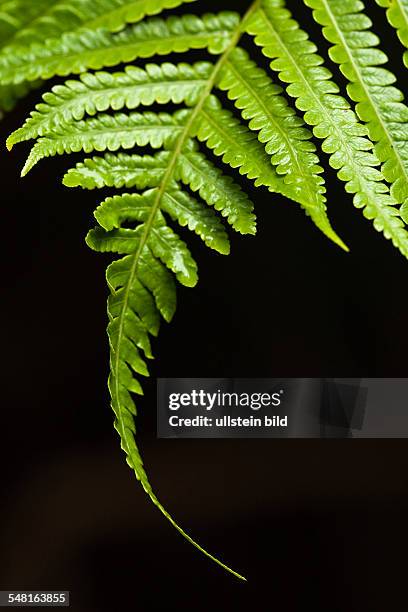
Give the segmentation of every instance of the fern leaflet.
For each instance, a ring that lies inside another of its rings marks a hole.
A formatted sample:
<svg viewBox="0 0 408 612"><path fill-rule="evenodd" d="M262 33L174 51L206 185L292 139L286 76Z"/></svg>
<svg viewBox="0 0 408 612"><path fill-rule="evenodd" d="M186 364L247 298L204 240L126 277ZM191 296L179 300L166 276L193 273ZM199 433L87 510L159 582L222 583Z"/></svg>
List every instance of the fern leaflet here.
<svg viewBox="0 0 408 612"><path fill-rule="evenodd" d="M55 39L47 39L43 45L37 43L18 49L18 53L11 52L0 55L0 81L5 84L17 84L22 82L80 73L90 69L97 70L103 67L110 67L125 62L131 62L139 58L147 58L157 55L166 55L172 52L184 52L190 49L206 49L211 53L218 54L223 52L231 37L231 33L239 21L238 15L231 13L221 13L217 15L206 14L201 18L191 15L176 17L172 16L165 20L160 18L152 18L114 35L105 29L89 30L80 30L76 33L68 32Z"/></svg>
<svg viewBox="0 0 408 612"><path fill-rule="evenodd" d="M63 85L54 87L52 91L44 96L45 104L39 104L24 126L6 141L10 149L17 142L36 138L44 135L56 126L68 123L72 120L82 120L86 114L92 115L109 110L134 109L142 105L149 106L154 103L167 104L171 102L177 104L184 102L189 106L193 105L206 83L211 71L211 63L203 63L194 65L182 64L175 66L167 62L159 66L152 64L146 65L144 70L129 65L123 73L112 73L102 72L93 74L87 73L81 76L80 81L68 81Z"/></svg>
<svg viewBox="0 0 408 612"><path fill-rule="evenodd" d="M305 0L308 5L314 9L314 17L323 27L323 34L333 45L330 54L332 59L340 65L342 72L351 84L347 87L350 98L357 103L356 110L361 120L366 122L371 140L376 143L374 150L379 160L383 163L382 170L384 177L391 186L391 195L398 204L403 204L408 198L408 107L402 103L403 94L393 86L396 80L395 76L389 71L378 66L387 62L388 58L382 51L376 48L380 40L369 30L372 21L362 12L363 4L358 0L345 3L341 0Z"/></svg>
<svg viewBox="0 0 408 612"><path fill-rule="evenodd" d="M264 54L273 60L270 65L273 70L279 73L280 79L287 84L287 93L296 99L296 106L304 113L305 122L312 126L314 135L323 140L322 148L330 157L330 165L338 171L338 177L346 183L346 190L354 195L355 207L362 208L365 216L374 221L374 227L392 241L404 256L408 257L408 234L398 211L395 207L396 201L390 194L388 189L382 181L384 175L378 170L379 160L372 151L372 143L368 140L366 128L361 124L345 99L338 94L338 87L331 79L331 74L323 65L323 60L316 52L316 47L285 8L283 0L264 0L263 4L250 18L246 27L249 33L255 36L255 41L262 49Z"/></svg>
<svg viewBox="0 0 408 612"><path fill-rule="evenodd" d="M347 250L344 244L333 231L326 216L324 179L319 175L324 171L318 164L315 146L310 142L311 132L305 128L303 122L288 105L285 99L280 94L282 89L273 84L269 77L250 60L247 53L242 48L236 48L229 56L223 67L218 84L221 89L228 91L229 96L241 111L244 119L249 121L249 128L259 132L259 140L266 145L266 150L279 175L285 175L285 183L294 188L293 198L300 202L307 200L306 210L318 227L337 244Z"/></svg>

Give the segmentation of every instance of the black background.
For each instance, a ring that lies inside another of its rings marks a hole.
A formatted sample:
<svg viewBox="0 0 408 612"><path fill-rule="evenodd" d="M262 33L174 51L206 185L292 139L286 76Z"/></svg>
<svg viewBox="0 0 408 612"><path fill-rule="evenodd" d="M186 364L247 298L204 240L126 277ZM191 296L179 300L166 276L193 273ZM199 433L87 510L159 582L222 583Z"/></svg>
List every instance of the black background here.
<svg viewBox="0 0 408 612"><path fill-rule="evenodd" d="M29 146L19 146L10 155L2 148L2 317L3 395L1 461L1 506L0 589L71 589L72 610L223 610L272 609L289 612L307 609L335 612L406 610L407 484L408 448L405 440L303 440L157 440L155 436L155 377L388 376L406 376L407 318L407 264L399 253L364 219L331 171L327 172L329 209L335 227L352 250L346 255L322 236L296 205L241 181L256 203L259 230L256 238L232 236L232 255L226 258L203 249L193 235L187 239L200 266L200 283L195 290L179 288L179 307L173 324L163 326L143 399L139 401L138 434L147 470L162 502L199 542L249 578L242 584L203 557L178 535L143 494L126 465L114 430L105 383L108 371L104 269L110 258L93 253L83 244L99 194L65 189L58 178L82 156L44 161L23 181L18 176ZM398 74L403 77L400 47L380 8L373 7L371 14L387 46ZM37 91L1 123L1 140L18 127L38 99ZM316 35L323 53L326 47L309 13L299 2L291 2L305 26ZM218 10L216 1L189 6L190 11ZM223 4L223 8L245 9L243 2Z"/></svg>

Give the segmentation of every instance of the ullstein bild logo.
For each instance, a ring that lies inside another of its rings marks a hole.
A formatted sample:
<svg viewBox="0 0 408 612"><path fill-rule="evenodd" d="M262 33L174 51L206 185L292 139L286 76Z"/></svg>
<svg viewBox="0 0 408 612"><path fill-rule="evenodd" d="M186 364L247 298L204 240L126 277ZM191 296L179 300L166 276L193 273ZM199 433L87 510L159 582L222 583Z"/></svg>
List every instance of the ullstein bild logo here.
<svg viewBox="0 0 408 612"><path fill-rule="evenodd" d="M287 427L287 416L283 417L275 416L271 417L264 415L263 419L257 418L252 415L246 418L244 417L238 417L234 418L228 415L214 419L206 416L199 415L191 418L172 416L171 415L168 422L171 427L257 427Z"/></svg>

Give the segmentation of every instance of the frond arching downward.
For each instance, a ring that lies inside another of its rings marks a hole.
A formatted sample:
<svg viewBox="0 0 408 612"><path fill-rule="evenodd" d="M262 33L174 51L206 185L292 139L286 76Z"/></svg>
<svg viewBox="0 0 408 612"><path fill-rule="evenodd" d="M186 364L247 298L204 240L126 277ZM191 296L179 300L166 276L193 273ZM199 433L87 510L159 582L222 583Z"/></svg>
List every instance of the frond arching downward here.
<svg viewBox="0 0 408 612"><path fill-rule="evenodd" d="M157 335L160 315L168 321L172 318L175 308L175 290L170 270L182 284L192 287L197 283L197 267L186 245L167 224L164 214L195 232L208 246L224 254L229 253L229 242L221 222L212 210L204 206L182 190L170 177L167 164L167 170L157 186L141 194L127 194L106 199L96 211L95 215L100 227L90 232L87 239L88 246L96 250L126 254L124 258L115 262L108 268L107 279L112 293L108 303L109 323L108 332L111 350L111 372L109 383L113 410L116 416L116 428L120 435L123 448L128 457L128 462L152 500L177 529L193 544L215 561L230 571L226 566L206 552L183 531L163 507L153 492L144 469L134 437L135 431L134 416L136 412L130 392L142 394L142 389L135 375L146 376L148 371L145 359L152 357L148 334ZM250 209L242 213L238 210L235 214L239 217L251 214ZM106 162L115 166L116 161L111 155ZM155 167L155 158L150 158L150 170ZM171 162L174 154L169 152L167 162ZM141 158L135 160L134 168L138 168ZM163 160L157 160L159 167ZM129 222L135 226L129 229ZM121 227L125 221L127 228Z"/></svg>
<svg viewBox="0 0 408 612"><path fill-rule="evenodd" d="M224 220L239 233L253 235L256 227L252 201L229 175L232 168L272 194L279 192L302 206L318 228L339 246L346 247L331 227L326 210L326 191L312 135L323 140L323 148L357 206L408 257L408 236L402 221L408 217L406 205L396 208L405 198L406 155L398 131L403 104L389 73L380 68L381 60L356 0L306 0L335 46L331 53L350 82L349 90L362 123L342 96L313 44L286 10L282 0L255 0L242 20L237 13L161 17L160 11L182 4L182 0L63 0L46 3L42 0L21 31L12 32L0 56L0 85L11 89L48 78L82 73L80 77L51 88L23 126L8 139L8 146L30 139L36 140L23 171L25 175L41 158L73 152L100 153L68 170L63 182L69 187L127 189L125 193L106 198L94 213L99 225L86 238L91 248L121 256L108 268L107 279L111 294L108 302L111 367L109 385L117 427L128 462L150 497L172 524L191 542L202 550L175 522L159 502L149 482L135 440L135 404L131 393L142 394L141 378L149 374L147 363L153 357L149 339L158 334L161 318L170 322L176 307L175 278L189 288L197 283L197 266L188 247L175 230L177 224L194 232L207 246L223 255L230 251ZM239 45L244 32L253 36L304 117L304 121L288 103L283 90ZM208 61L191 64L165 61L159 65L157 57L197 49L208 51ZM149 63L126 67L119 72L107 72L108 67L154 57ZM348 42L349 35L360 42L357 49ZM177 106L159 113L156 105ZM229 110L233 103L242 116ZM393 183L391 192L383 180ZM367 51L374 61L364 59Z"/></svg>
<svg viewBox="0 0 408 612"><path fill-rule="evenodd" d="M211 559L238 577L243 578L204 550L178 525L162 505L153 491L143 466L143 462L135 441L135 424L136 408L130 393L142 394L142 389L134 374L144 376L148 375L145 359L152 357L148 334L157 335L160 314L168 322L175 312L176 298L173 279L166 266L176 272L180 282L190 285L196 281L196 268L185 244L179 240L165 222L163 216L154 212L157 190L140 195L127 195L105 201L95 213L99 223L106 228L119 227L115 230L92 230L87 239L89 246L95 250L131 253L112 263L107 270L107 279L111 292L108 303L109 323L108 329L111 351L111 373L109 379L109 387L112 400L112 408L116 416L115 427L120 436L122 448L127 456L127 461L150 498L177 530L191 543ZM138 224L135 230L120 230L120 220L129 217ZM120 236L127 233L124 246ZM181 257L175 261L175 252ZM146 225L154 228L153 234ZM185 219L179 218L182 225Z"/></svg>

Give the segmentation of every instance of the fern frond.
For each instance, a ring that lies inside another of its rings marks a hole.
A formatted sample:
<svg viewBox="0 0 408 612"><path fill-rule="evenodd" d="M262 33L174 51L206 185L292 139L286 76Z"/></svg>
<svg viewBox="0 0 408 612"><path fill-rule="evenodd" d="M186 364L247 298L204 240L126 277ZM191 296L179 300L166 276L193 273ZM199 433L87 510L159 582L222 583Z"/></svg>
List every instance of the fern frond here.
<svg viewBox="0 0 408 612"><path fill-rule="evenodd" d="M377 157L371 152L372 144L367 137L367 130L358 120L347 101L338 94L338 87L331 79L332 75L323 65L323 60L316 52L316 47L285 8L283 0L264 0L262 6L250 16L246 24L246 30L255 37L255 41L261 48L266 57L272 59L270 66L287 85L287 93L296 99L296 106L305 113L304 117L306 122L313 127L313 132L316 137L323 140L322 148L330 157L330 165L338 171L338 177L346 183L346 191L354 194L354 203L357 208L362 208L366 218L373 220L375 228L383 233L408 258L408 235L398 211L395 207L396 202L383 182L383 176L377 167L380 163Z"/></svg>
<svg viewBox="0 0 408 612"><path fill-rule="evenodd" d="M302 204L317 226L332 240L347 250L345 246L332 229L326 214L324 180L320 175L323 170L315 153L316 148L310 141L312 133L304 127L304 123L288 105L281 93L282 88L274 85L268 75L253 62L242 48L236 48L229 55L220 74L218 85L222 90L227 91L229 97L241 111L243 118L249 122L249 128L259 133L258 138L264 145L278 174L285 176L284 180L289 190L293 190L292 199Z"/></svg>
<svg viewBox="0 0 408 612"><path fill-rule="evenodd" d="M178 188L176 184L164 192L162 196L161 210L166 213L183 227L187 227L198 235L206 245L223 254L229 254L229 241L223 225L213 211L201 205L192 197ZM117 228L121 228L121 224L126 221L145 221L158 195L157 189L152 189L141 194L126 194L109 198L102 203L96 211L95 216L101 226L109 233L105 235L104 241L118 240L118 244L115 244L115 251L122 253L134 251L132 243L133 238L139 230L123 229L113 232ZM196 265L192 263L191 255L186 255L186 248L183 245L181 258L179 252L170 253L163 261L176 275L181 270L193 269L193 274L185 274L183 283L193 287L197 283L196 270ZM169 236L167 241L174 242L172 230L165 224L163 215L157 211L148 240L148 244L155 255L161 259L163 258L155 252L163 242L163 233ZM176 261L188 260L186 264L179 264L179 269L175 270L174 265L169 265L169 259Z"/></svg>
<svg viewBox="0 0 408 612"><path fill-rule="evenodd" d="M224 162L255 181L255 185L266 185L270 191L292 196L291 190L273 168L267 155L255 135L236 119L229 111L221 110L219 101L212 95L201 105L196 107L197 113L183 109L171 115L167 113L138 113L107 115L101 115L92 119L61 125L44 137L40 138L32 149L22 172L22 176L26 175L42 158L67 153L83 151L116 151L121 148L130 149L136 145L140 147L148 145L154 148L171 148L178 135L186 132L186 126L191 137L195 136L213 150L216 155L222 156ZM189 126L189 118L194 116L194 120Z"/></svg>
<svg viewBox="0 0 408 612"><path fill-rule="evenodd" d="M185 535L157 500L147 479L134 438L135 428L132 416L136 411L130 392L141 393L140 383L134 376L148 376L147 360L152 357L149 336L158 333L158 312L169 321L176 305L168 270L185 286L194 286L197 281L197 267L186 245L167 223L168 217L195 232L210 247L225 255L229 250L229 243L216 211L238 232L252 234L256 231L253 205L239 187L207 158L195 141L204 144L227 165L273 192L282 193L312 209L315 201L321 208L315 217L320 227L340 244L329 224L325 225L324 192L309 133L284 103L282 112L287 119L278 126L275 119L267 134L266 125L256 125L253 103L245 104L245 117L252 123L249 127L224 108L213 92L217 85L222 88L229 67L234 65L233 51L242 36L242 24L237 16L229 14L200 18L150 19L117 35L96 33L120 39L138 31L142 40L138 53L142 57L204 45L221 57L200 72L200 87L173 93L161 88L165 70L178 71L177 80L181 77L180 67L151 67L131 73L143 81L140 91L123 91L123 81L116 92L106 92L105 81L130 78L127 72L107 77L100 90L101 75L89 75L53 91L20 132L10 138L10 143L40 135L29 156L23 174L43 157L72 152L114 151L147 146L163 151L141 156L139 151L88 160L68 172L64 183L89 188L109 186L148 189L141 194L125 194L107 199L94 213L100 226L88 235L87 242L94 250L117 253L126 256L108 269L108 282L112 293L109 303L109 332L111 351L110 391L121 443L137 476L154 502L171 522ZM137 104L150 105L163 99L183 102L188 106L171 114L150 112L99 114L100 110L123 108ZM288 148L289 160L279 156L279 145L275 148L275 138ZM277 104L267 114L263 122L274 120L279 111ZM156 92L147 90L145 85L155 87L152 70L161 83ZM300 179L313 186L307 189L294 188ZM99 59L105 65L111 65L109 53ZM258 90L247 77L251 94ZM71 70L76 58L66 58ZM269 105L270 80L265 98ZM243 98L232 93L240 106ZM32 57L33 75L38 67ZM246 16L259 7L257 1ZM85 114L96 114L95 118L85 119ZM165 36L171 31L171 45Z"/></svg>
<svg viewBox="0 0 408 612"><path fill-rule="evenodd" d="M230 251L230 246L228 237L224 227L214 212L210 209L197 202L193 197L179 189L169 189L163 196L162 209L166 213L183 227L187 227L198 235L208 247L212 248L221 254L228 255Z"/></svg>
<svg viewBox="0 0 408 612"><path fill-rule="evenodd" d="M0 82L4 84L15 84L40 78L47 79L57 75L62 76L84 72L89 69L98 70L104 67L111 67L124 62L131 62L138 58L147 58L157 55L166 55L173 52L181 53L191 49L207 49L210 53L219 54L225 50L231 38L231 33L239 22L239 15L229 12L225 12L218 15L206 14L200 18L193 15L186 15L179 17L172 16L165 20L160 18L151 18L115 34L102 29L94 30L80 30L76 33L65 33L59 38L45 40L42 44L35 43L28 47L20 47L18 51L0 54Z"/></svg>
<svg viewBox="0 0 408 612"><path fill-rule="evenodd" d="M142 105L149 106L155 103L163 104L184 102L190 106L194 104L206 85L213 65L205 61L193 65L164 63L160 65L148 64L142 69L132 66L127 66L124 72L116 73L99 72L94 74L86 73L77 80L68 81L63 85L57 85L48 93L44 95L44 103L38 105L22 128L16 131L7 141L8 148L19 142L39 137L73 120L82 120L86 114L92 115L112 109L116 111L125 108L132 110Z"/></svg>
<svg viewBox="0 0 408 612"><path fill-rule="evenodd" d="M357 103L356 110L360 119L366 122L371 140L376 143L374 151L382 164L382 171L385 178L391 185L391 194L397 203L402 204L408 197L408 108L403 102L403 94L394 85L396 77L388 70L379 66L389 61L384 52L377 48L380 41L370 30L372 22L363 12L364 6L360 0L305 0L306 4L314 10L313 14L316 21L323 26L323 34L333 45L330 50L330 58L339 65L343 74L351 83L347 88L350 98Z"/></svg>
<svg viewBox="0 0 408 612"><path fill-rule="evenodd" d="M376 0L377 4L386 9L387 18L389 22L397 31L398 37L404 47L408 50L408 0ZM408 67L408 51L403 54L404 64Z"/></svg>
<svg viewBox="0 0 408 612"><path fill-rule="evenodd" d="M305 129L296 128L300 120L295 117L282 126L277 120L270 129L270 141L277 130L288 143L296 132L297 151L293 151L289 162L295 163L299 172L304 164L308 167L306 174L312 172L313 182L312 188L294 186L299 179L287 162L285 177L281 177L273 166L278 156L269 148L266 156L256 136L240 123L227 111L220 111L217 99L209 95L223 71L234 46L230 49L226 49L224 58L215 66L207 62L202 62L190 68L184 64L176 66L166 63L161 66L149 64L144 69L130 67L123 73L100 73L83 75L79 81L68 81L65 85L55 87L52 92L44 95L44 103L38 106L24 126L10 137L7 144L10 149L14 143L31 138L43 136L34 147L23 171L24 176L42 157L74 151L109 150L114 151L121 147L130 148L137 144L143 146L143 133L148 131L153 139L155 130L145 124L142 117L132 114L128 128L136 121L138 127L129 134L125 126L126 120L124 116L118 115L113 118L102 116L91 122L72 122L82 119L85 114L93 115L108 109L135 108L140 105L149 105L153 103L183 102L192 107L197 106L199 110L191 127L191 135L204 142L228 164L255 180L255 185L266 185L270 191L280 193L302 204L319 228L331 239L341 246L346 248L330 226L325 209L322 181L318 176L319 168L307 150L312 144L301 142L305 137ZM224 18L236 20L236 15L222 14L220 18L206 15L201 22L210 19L211 23ZM165 142L158 137L157 144L149 137L144 142L154 147L161 147ZM143 27L152 23L148 21L139 25ZM301 148L304 155L297 155Z"/></svg>
<svg viewBox="0 0 408 612"><path fill-rule="evenodd" d="M253 205L246 194L231 178L227 176L211 162L190 142L178 155L174 175L174 179L181 182L199 195L203 201L220 213L237 232L244 234L255 234L256 230L255 216L253 212ZM116 155L107 154L102 158L98 157L84 160L66 173L63 180L64 185L68 187L81 187L85 189L91 189L107 187L124 188L135 187L142 190L159 186L164 177L167 168L172 155L172 151L161 151L152 156L144 156L120 154Z"/></svg>
<svg viewBox="0 0 408 612"><path fill-rule="evenodd" d="M266 185L273 191L284 188L283 181L279 182L279 178L255 135L250 132L245 125L236 119L230 111L223 109L221 104L215 96L209 96L202 105L193 124L191 133L201 142L205 143L216 155L222 157L223 162L234 168L238 168L240 173L255 181L256 185Z"/></svg>
<svg viewBox="0 0 408 612"><path fill-rule="evenodd" d="M165 143L169 145L176 136L183 131L183 122L189 111L183 110L172 115L165 113L132 113L128 115L121 113L110 115L102 114L96 118L70 124L59 128L45 137L39 139L32 150L22 172L22 176L26 175L42 158L67 153L83 151L88 153L94 151L115 151L121 148L126 149L131 149L136 145L141 147L148 145L154 148L161 148Z"/></svg>
<svg viewBox="0 0 408 612"><path fill-rule="evenodd" d="M49 91L22 127L9 137L8 147L25 140L36 139L23 171L24 176L41 158L73 152L105 152L104 156L84 160L66 173L63 184L71 187L129 189L141 191L110 196L94 212L99 226L87 235L87 244L96 251L116 253L121 257L107 269L110 360L109 386L115 422L127 460L155 505L187 540L227 570L241 577L201 548L175 522L152 491L135 439L136 406L130 393L143 394L140 377L149 376L148 361L153 358L150 337L158 335L161 319L171 321L176 307L175 279L190 288L197 283L197 266L188 247L173 227L177 224L194 232L207 246L221 254L229 254L230 244L222 222L224 218L237 233L255 234L256 226L252 202L237 184L209 159L214 153L223 163L273 193L279 193L300 204L318 227L339 246L346 248L327 219L325 187L312 134L323 141L322 148L359 209L408 257L408 235L402 220L408 221L407 112L393 75L381 67L386 58L376 47L377 41L359 0L305 0L332 46L330 54L349 81L348 94L357 104L355 113L344 99L313 44L285 8L284 0L254 0L243 19L235 13L157 17L162 11L190 0L0 0L0 108L13 105L14 98L37 84L39 79L84 73ZM118 64L202 48L218 58L195 64L149 63L141 67L129 66L113 74L104 70ZM244 32L253 36L304 117L304 121L287 102L281 89L239 45ZM376 0L388 9L387 15L406 47L408 41L407 0ZM241 114L241 120L223 106L224 91ZM183 107L161 113L149 107L169 103ZM88 69L105 71L86 74ZM133 112L141 106L147 112Z"/></svg>
<svg viewBox="0 0 408 612"><path fill-rule="evenodd" d="M256 135L238 120L234 116L230 111L223 109L220 102L215 96L211 95L205 100L192 126L192 134L196 136L199 141L205 143L217 156L221 157L223 162L239 170L240 174L246 175L250 179L254 180L256 186L264 185L272 192L279 193L301 204L305 203L305 195L295 191L276 170L272 165L273 161L269 156L265 154L265 150ZM347 250L347 248L331 227L324 210L321 210L319 215L311 215L316 224L326 235L340 246Z"/></svg>
<svg viewBox="0 0 408 612"><path fill-rule="evenodd" d="M158 210L152 215L157 197L159 193L157 189L141 194L126 194L107 199L96 209L95 216L98 222L105 231L101 231L99 227L89 234L88 243L96 250L103 252L115 252L121 254L129 254L136 251L143 235L146 230L146 244L150 249L155 257L171 270L182 284L189 287L195 286L197 282L197 267L186 244L173 231L166 223L162 214ZM121 224L126 220L132 222L141 222L135 229L121 228ZM144 225L148 220L150 225Z"/></svg>
<svg viewBox="0 0 408 612"><path fill-rule="evenodd" d="M210 96L203 105L192 129L195 136L213 150L214 154L221 157L223 162L234 168L238 168L240 173L255 181L256 186L263 185L267 187L269 191L279 193L303 205L308 211L315 224L327 237L346 250L347 248L332 228L326 214L324 207L316 210L308 199L309 193L303 194L293 189L291 185L281 176L271 164L274 160L265 155L265 150L256 135L252 133L228 111L222 108L220 103L215 96Z"/></svg>

